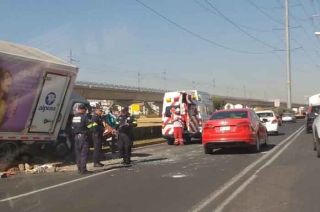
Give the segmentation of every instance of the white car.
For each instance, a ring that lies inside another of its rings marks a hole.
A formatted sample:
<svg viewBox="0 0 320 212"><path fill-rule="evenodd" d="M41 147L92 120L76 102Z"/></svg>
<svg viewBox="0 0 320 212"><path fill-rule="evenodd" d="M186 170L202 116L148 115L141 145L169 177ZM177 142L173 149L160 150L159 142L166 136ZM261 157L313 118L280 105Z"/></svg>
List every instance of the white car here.
<svg viewBox="0 0 320 212"><path fill-rule="evenodd" d="M292 113L284 113L282 116L282 121L285 122L291 122L295 123L296 122L296 118L294 114Z"/></svg>
<svg viewBox="0 0 320 212"><path fill-rule="evenodd" d="M257 111L256 113L259 117L260 119L266 127L268 133L278 134L279 132L278 130L279 126L278 119L275 113L271 110L267 110L263 111Z"/></svg>

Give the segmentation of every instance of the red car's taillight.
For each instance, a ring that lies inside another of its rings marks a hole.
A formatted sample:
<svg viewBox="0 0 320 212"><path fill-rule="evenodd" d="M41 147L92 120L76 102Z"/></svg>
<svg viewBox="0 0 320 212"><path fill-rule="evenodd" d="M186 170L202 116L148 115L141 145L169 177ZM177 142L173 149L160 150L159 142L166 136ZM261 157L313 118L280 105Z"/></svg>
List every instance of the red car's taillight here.
<svg viewBox="0 0 320 212"><path fill-rule="evenodd" d="M249 122L241 122L236 125L237 127L237 129L243 129L241 130L245 129L243 130L249 130L253 131L253 128Z"/></svg>
<svg viewBox="0 0 320 212"><path fill-rule="evenodd" d="M207 124L204 124L204 129L210 129L214 128L214 125L209 123L205 123Z"/></svg>

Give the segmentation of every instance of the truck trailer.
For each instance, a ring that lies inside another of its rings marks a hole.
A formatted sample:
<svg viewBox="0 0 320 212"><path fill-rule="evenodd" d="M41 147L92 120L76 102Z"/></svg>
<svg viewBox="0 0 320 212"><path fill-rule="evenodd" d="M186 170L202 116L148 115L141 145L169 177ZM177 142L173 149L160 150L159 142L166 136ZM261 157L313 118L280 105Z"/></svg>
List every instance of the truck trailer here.
<svg viewBox="0 0 320 212"><path fill-rule="evenodd" d="M12 158L16 156L22 146L26 145L43 143L50 144L58 149L58 154L62 155L66 153L65 147L71 148L68 125L73 112L74 105L78 103L88 103L85 99L79 95L73 92L73 89L78 71L77 67L38 49L4 41L0 41L0 159L2 163L7 163L8 158Z"/></svg>

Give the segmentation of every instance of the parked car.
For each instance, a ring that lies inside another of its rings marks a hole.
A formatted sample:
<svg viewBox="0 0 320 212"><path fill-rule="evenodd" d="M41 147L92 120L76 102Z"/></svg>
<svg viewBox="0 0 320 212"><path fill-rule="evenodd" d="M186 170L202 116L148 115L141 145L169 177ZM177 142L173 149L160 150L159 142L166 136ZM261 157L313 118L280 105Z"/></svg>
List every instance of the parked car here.
<svg viewBox="0 0 320 212"><path fill-rule="evenodd" d="M280 132L278 130L279 126L278 119L274 112L271 110L267 110L263 111L257 111L256 113L259 117L260 119L266 127L268 133L277 134Z"/></svg>
<svg viewBox="0 0 320 212"><path fill-rule="evenodd" d="M282 117L282 121L285 122L291 122L295 123L296 122L296 118L294 114L292 113L287 112L283 114Z"/></svg>
<svg viewBox="0 0 320 212"><path fill-rule="evenodd" d="M313 123L316 118L319 114L320 110L320 105L312 105L314 106L309 106L308 109L306 116L306 131L307 133L311 133L313 129Z"/></svg>
<svg viewBox="0 0 320 212"><path fill-rule="evenodd" d="M260 120L260 119L253 110L249 109L232 109L230 110L226 110L218 111L214 112L210 119L204 124L203 128L202 141L204 148L205 153L209 154L213 153L213 149L219 148L238 147L248 147L255 150L258 153L261 149L261 144L266 145L268 137L266 128Z"/></svg>
<svg viewBox="0 0 320 212"><path fill-rule="evenodd" d="M313 141L313 148L316 152L317 150L317 157L320 158L320 136L319 138L320 134L319 135L320 131L320 116L319 116L317 117L316 117L312 125Z"/></svg>

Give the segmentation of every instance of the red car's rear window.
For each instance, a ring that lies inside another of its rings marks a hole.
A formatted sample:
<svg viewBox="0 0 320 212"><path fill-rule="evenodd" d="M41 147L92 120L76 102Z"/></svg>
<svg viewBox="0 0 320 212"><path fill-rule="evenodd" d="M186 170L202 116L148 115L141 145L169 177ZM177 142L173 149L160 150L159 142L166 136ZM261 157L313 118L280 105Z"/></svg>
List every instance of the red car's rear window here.
<svg viewBox="0 0 320 212"><path fill-rule="evenodd" d="M210 120L229 119L235 119L248 118L248 112L246 111L222 111L220 112L215 113L211 116Z"/></svg>

